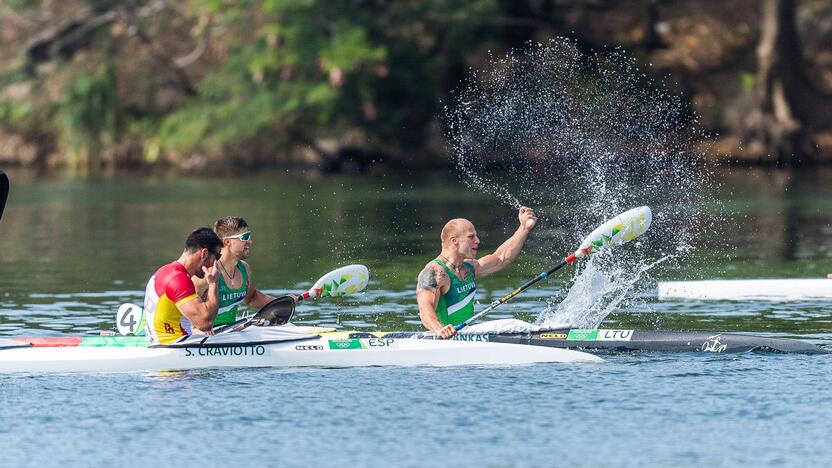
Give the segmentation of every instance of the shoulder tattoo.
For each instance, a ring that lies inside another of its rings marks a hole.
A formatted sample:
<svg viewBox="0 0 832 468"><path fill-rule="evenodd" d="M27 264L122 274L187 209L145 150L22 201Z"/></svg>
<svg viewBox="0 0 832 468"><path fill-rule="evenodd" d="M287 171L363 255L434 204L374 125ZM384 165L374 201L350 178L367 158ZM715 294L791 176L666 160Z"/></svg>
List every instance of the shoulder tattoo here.
<svg viewBox="0 0 832 468"><path fill-rule="evenodd" d="M421 271L418 277L417 284L417 289L433 290L438 288L437 273L433 268L426 268Z"/></svg>

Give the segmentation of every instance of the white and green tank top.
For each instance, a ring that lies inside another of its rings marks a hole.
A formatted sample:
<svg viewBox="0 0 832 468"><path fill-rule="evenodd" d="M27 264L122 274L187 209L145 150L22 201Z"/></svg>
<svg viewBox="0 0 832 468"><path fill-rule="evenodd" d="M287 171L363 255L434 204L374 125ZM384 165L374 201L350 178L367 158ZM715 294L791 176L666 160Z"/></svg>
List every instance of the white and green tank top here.
<svg viewBox="0 0 832 468"><path fill-rule="evenodd" d="M236 289L229 288L225 282L224 276L220 273L218 280L219 310L213 325L224 325L232 323L237 320L237 311L240 303L242 303L246 296L248 284L248 277L246 269L241 260L235 267L242 275L242 283L240 287Z"/></svg>
<svg viewBox="0 0 832 468"><path fill-rule="evenodd" d="M439 259L433 260L441 266L447 273L450 279L450 286L447 292L440 297L436 310L438 320L444 325L450 324L455 325L459 324L470 318L474 315L474 300L476 289L474 267L467 263L463 263L468 273L465 280L461 280Z"/></svg>

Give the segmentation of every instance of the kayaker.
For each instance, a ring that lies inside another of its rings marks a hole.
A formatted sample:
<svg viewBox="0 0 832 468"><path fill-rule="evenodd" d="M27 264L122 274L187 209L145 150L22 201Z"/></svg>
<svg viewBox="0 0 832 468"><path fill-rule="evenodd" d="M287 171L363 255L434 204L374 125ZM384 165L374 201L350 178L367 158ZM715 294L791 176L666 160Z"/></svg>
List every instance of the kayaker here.
<svg viewBox="0 0 832 468"><path fill-rule="evenodd" d="M216 260L220 259L222 242L212 229L205 227L200 227L191 232L186 240L184 249L179 259L158 269L150 279L147 285L144 302L147 336L151 344L167 344L192 333L213 334L212 326L218 310L217 283L217 270L212 268ZM192 276L206 279L207 293L204 301L197 295Z"/></svg>
<svg viewBox="0 0 832 468"><path fill-rule="evenodd" d="M537 219L532 209L523 206L519 211L519 226L515 233L492 253L476 259L477 250L480 242L474 225L466 219L459 218L448 221L441 233L442 249L438 257L428 263L418 276L416 293L420 318L424 327L444 339L453 337L456 333L454 326L466 320L474 315L475 278L490 275L503 269L515 259L521 250L529 233L536 224Z"/></svg>
<svg viewBox="0 0 832 468"><path fill-rule="evenodd" d="M252 244L252 230L243 218L235 216L228 216L218 219L214 224L214 231L222 241L221 257L216 263L214 269L219 270L218 279L219 311L214 322L215 326L230 324L236 321L238 308L241 303L258 310L276 298L259 291L254 285L253 276L249 265L246 261L249 257ZM208 283L205 278L193 278L199 296L204 296L208 290Z"/></svg>

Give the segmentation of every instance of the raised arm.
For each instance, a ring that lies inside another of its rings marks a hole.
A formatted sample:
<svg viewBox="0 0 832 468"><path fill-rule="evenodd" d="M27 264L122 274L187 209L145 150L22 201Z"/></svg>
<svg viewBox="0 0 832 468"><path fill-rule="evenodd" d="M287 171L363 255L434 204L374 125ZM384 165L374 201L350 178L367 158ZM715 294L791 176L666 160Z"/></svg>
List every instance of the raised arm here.
<svg viewBox="0 0 832 468"><path fill-rule="evenodd" d="M457 333L453 325L443 326L437 317L436 310L441 296L447 291L450 286L450 279L443 269L430 263L420 273L418 277L416 294L420 319L425 328L433 332L441 338L446 339L452 337Z"/></svg>
<svg viewBox="0 0 832 468"><path fill-rule="evenodd" d="M521 207L518 215L520 224L514 234L501 245L491 254L486 255L476 260L467 261L474 266L476 275L478 277L486 276L498 272L507 266L516 259L522 249L528 235L535 225L537 220L536 216L531 208Z"/></svg>
<svg viewBox="0 0 832 468"><path fill-rule="evenodd" d="M177 305L178 309L191 323L194 329L205 334L213 334L213 323L216 317L219 307L219 303L217 291L217 281L218 269L214 267L211 271L203 266L207 285L206 296L206 301L196 298Z"/></svg>
<svg viewBox="0 0 832 468"><path fill-rule="evenodd" d="M194 275L190 278L194 284L197 295L204 301L207 299L208 283L205 277L201 278ZM210 268L213 270L214 267Z"/></svg>

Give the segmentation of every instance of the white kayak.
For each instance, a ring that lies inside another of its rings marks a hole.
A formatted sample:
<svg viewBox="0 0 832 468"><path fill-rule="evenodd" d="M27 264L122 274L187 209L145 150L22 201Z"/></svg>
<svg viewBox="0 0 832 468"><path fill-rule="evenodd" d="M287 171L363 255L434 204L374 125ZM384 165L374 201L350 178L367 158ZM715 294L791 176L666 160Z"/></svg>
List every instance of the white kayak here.
<svg viewBox="0 0 832 468"><path fill-rule="evenodd" d="M251 327L242 332L206 337L193 337L175 345L148 347L143 337L85 337L17 338L0 340L0 373L21 372L122 372L178 370L231 367L297 367L422 366L509 365L542 363L593 362L602 361L598 356L573 350L514 344L456 340L433 340L406 338L342 338L336 333L311 334L317 330L288 325L280 327Z"/></svg>
<svg viewBox="0 0 832 468"><path fill-rule="evenodd" d="M824 278L816 279L768 279L746 280L720 280L660 282L658 286L658 299L742 300L764 300L789 301L811 299L832 299L832 279Z"/></svg>

